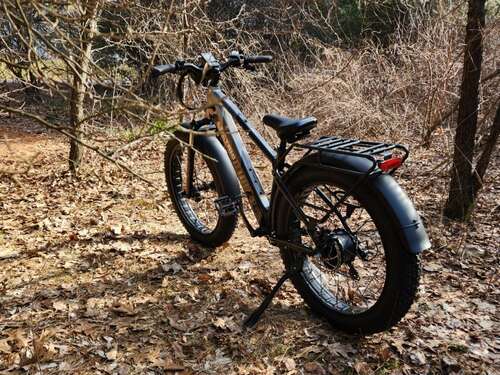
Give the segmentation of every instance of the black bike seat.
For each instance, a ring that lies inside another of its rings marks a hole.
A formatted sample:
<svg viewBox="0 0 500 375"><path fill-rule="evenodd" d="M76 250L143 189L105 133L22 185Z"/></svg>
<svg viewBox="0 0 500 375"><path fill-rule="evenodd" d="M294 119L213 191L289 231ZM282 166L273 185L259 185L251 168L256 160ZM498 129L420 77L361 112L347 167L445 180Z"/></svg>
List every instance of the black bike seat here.
<svg viewBox="0 0 500 375"><path fill-rule="evenodd" d="M308 117L299 119L295 119L277 115L273 114L268 114L263 117L263 123L269 126L275 130L279 138L291 142L301 138L309 134L310 130L314 128L317 124L317 119L314 117Z"/></svg>

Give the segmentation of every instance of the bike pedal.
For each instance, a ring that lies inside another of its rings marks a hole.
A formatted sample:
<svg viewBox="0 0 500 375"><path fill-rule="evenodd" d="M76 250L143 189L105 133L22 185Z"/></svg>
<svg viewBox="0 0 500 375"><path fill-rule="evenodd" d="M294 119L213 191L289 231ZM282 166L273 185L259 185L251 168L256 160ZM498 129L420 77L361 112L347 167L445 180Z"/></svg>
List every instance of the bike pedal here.
<svg viewBox="0 0 500 375"><path fill-rule="evenodd" d="M238 212L239 206L239 201L238 199L234 199L228 196L224 196L215 200L215 205L220 215L225 217L234 215Z"/></svg>

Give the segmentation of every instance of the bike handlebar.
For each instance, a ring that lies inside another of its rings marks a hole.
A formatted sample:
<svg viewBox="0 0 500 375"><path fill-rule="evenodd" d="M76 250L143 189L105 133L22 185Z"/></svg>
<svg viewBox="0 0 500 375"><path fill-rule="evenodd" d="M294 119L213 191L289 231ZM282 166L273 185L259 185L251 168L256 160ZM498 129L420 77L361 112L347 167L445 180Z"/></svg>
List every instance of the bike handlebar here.
<svg viewBox="0 0 500 375"><path fill-rule="evenodd" d="M272 61L273 57L269 55L257 55L253 56L248 56L244 58L245 63L249 64L260 63L268 63Z"/></svg>
<svg viewBox="0 0 500 375"><path fill-rule="evenodd" d="M161 75L168 73L175 73L176 69L176 65L174 64L166 64L162 65L157 65L152 68L151 73L152 77L155 78Z"/></svg>
<svg viewBox="0 0 500 375"><path fill-rule="evenodd" d="M175 64L166 64L154 66L151 71L151 77L156 78L164 74L169 73L179 74L180 76L176 89L176 95L181 104L188 109L194 109L184 103L183 82L186 76L190 76L196 84L201 84L205 86L211 85L215 87L218 83L220 78L220 74L230 67L234 67L249 70L256 70L252 64L267 63L272 61L272 56L266 55L257 55L245 56L234 50L227 58L225 62L220 63L215 59L211 53L205 53L201 54L201 58L202 62L198 65L180 60L175 62Z"/></svg>
<svg viewBox="0 0 500 375"><path fill-rule="evenodd" d="M190 74L197 84L201 81L205 64L197 65L183 61L176 61L176 64L166 64L154 66L151 71L151 77L156 78L167 73L171 73ZM268 63L272 61L273 57L269 55L251 55L249 56L241 55L237 52L232 52L225 63L219 64L217 62L217 69L219 73L230 67L237 67L250 70L254 70L251 64Z"/></svg>

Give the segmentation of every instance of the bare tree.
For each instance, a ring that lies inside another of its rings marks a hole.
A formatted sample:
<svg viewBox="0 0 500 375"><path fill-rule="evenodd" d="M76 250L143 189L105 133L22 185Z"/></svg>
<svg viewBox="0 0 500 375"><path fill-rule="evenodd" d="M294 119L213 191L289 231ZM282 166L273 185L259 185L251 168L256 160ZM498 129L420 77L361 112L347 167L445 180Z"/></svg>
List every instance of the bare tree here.
<svg viewBox="0 0 500 375"><path fill-rule="evenodd" d="M485 143L484 148L480 156L476 165L476 170L474 182L474 196L476 196L483 185L483 180L487 169L494 152L495 148L497 144L500 133L500 104L498 104L495 116Z"/></svg>
<svg viewBox="0 0 500 375"><path fill-rule="evenodd" d="M82 18L83 28L80 50L79 48L80 55L73 71L73 85L71 90L70 113L70 120L71 132L73 136L70 140L69 163L69 168L72 173L76 173L81 162L83 151L81 144L82 127L84 126L84 105L87 80L91 66L92 50L92 40L97 30L97 18L100 2L97 0L91 0L86 3L84 17Z"/></svg>
<svg viewBox="0 0 500 375"><path fill-rule="evenodd" d="M474 178L473 166L475 143L477 128L479 104L479 88L483 50L483 31L485 24L485 0L469 0L465 41L464 65L462 75L461 94L459 104L456 132L454 142L454 153L449 194L444 210L444 215L452 219L467 220L470 216L477 192L474 188Z"/></svg>

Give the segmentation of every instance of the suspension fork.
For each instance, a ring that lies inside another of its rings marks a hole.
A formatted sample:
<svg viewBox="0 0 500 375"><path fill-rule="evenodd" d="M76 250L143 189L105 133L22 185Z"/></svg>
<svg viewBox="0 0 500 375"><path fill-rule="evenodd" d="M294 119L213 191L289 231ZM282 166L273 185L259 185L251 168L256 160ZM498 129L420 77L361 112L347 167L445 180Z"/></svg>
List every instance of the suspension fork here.
<svg viewBox="0 0 500 375"><path fill-rule="evenodd" d="M182 181L183 187L183 191L187 198L191 198L193 195L193 189L194 167L194 162L195 152L192 147L194 143L194 135L190 132L189 138L189 142L190 146L187 150L187 159L185 165L185 172L186 180Z"/></svg>

